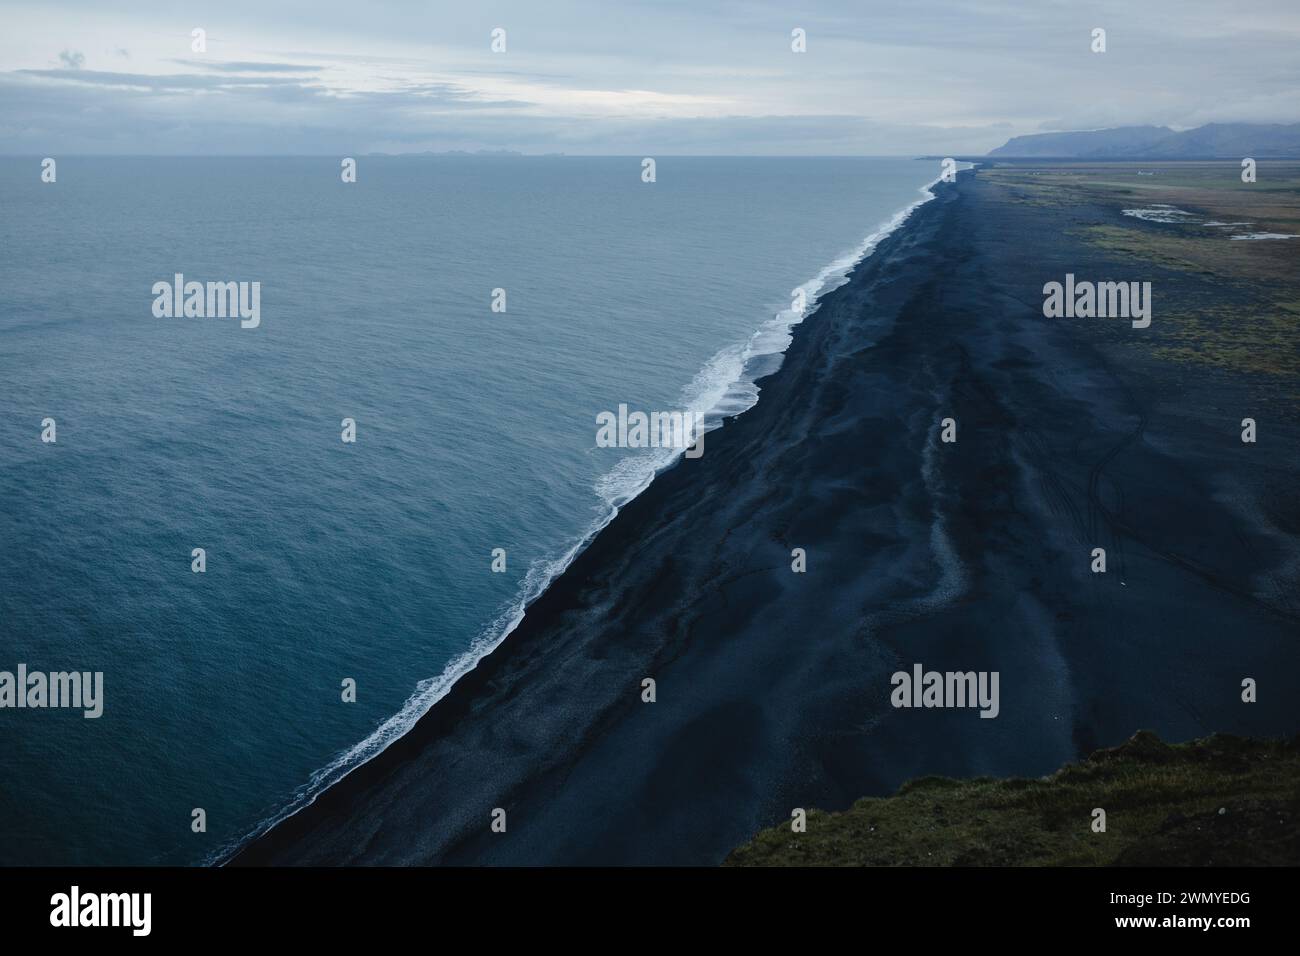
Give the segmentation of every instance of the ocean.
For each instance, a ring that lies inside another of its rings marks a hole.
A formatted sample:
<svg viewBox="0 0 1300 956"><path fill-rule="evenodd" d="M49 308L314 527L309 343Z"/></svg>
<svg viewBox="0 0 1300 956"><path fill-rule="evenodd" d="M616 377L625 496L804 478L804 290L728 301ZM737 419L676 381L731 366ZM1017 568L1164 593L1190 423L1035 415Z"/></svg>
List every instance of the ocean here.
<svg viewBox="0 0 1300 956"><path fill-rule="evenodd" d="M0 864L200 864L289 810L402 732L475 660L498 642L574 552L681 450L599 446L597 415L629 410L700 413L711 426L760 400L753 381L778 366L792 326L923 196L939 164L895 158L657 158L654 182L643 182L641 157L358 156L356 183L341 182L339 158L59 158L56 183L41 183L39 158L0 158L0 671L103 672L102 716L87 719L79 708L0 708ZM259 283L258 319L157 315L155 285L183 281Z"/></svg>

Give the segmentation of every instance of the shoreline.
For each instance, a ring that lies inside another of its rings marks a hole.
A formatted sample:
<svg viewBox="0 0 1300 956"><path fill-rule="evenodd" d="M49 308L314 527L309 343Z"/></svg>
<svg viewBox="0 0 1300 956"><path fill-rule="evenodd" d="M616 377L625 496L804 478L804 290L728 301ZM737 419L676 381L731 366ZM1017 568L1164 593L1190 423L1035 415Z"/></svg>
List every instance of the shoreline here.
<svg viewBox="0 0 1300 956"><path fill-rule="evenodd" d="M1200 725L1175 706L1143 710L1140 699L1109 702L1101 652L1070 644L1092 625L1059 611L1081 603L1118 621L1111 595L1101 601L1063 557L1059 529L1041 527L1043 514L1071 514L1043 497L1044 466L1014 435L1026 415L1048 404L1105 444L1115 431L1133 446L1133 410L1122 395L1081 408L1076 394L1060 394L1059 367L1084 380L1065 383L1073 393L1114 373L1098 346L1060 325L1008 322L977 311L991 302L1020 300L1012 286L1025 263L998 259L1000 237L982 236L971 196L995 213L972 172L940 187L797 326L779 372L760 380L765 400L713 433L704 458L670 467L622 509L536 600L516 629L458 680L402 737L233 854L230 863L713 863L797 802L833 809L924 772L1046 772L1089 744L1128 738L1139 715L1168 739ZM1047 697L972 726L951 712L898 717L879 691L898 662L1000 668L1004 681ZM937 447L933 426L943 408L961 408L963 458ZM1091 487L1082 497L1094 523L1111 524ZM509 808L509 837L487 828L494 807ZM807 548L809 573L790 572L790 549ZM640 681L656 678L658 701L641 703ZM1023 510L1003 485L1004 478L1031 499ZM1276 622L1270 622L1255 649L1267 654ZM1073 360L1034 363L1036 349ZM1073 477L1052 476L1068 499ZM1276 723L1277 713L1266 708L1251 716ZM1236 573L1260 570L1255 554ZM1082 462L1054 462L1071 472Z"/></svg>
<svg viewBox="0 0 1300 956"><path fill-rule="evenodd" d="M207 855L202 865L225 865L239 855L244 848L314 803L316 799L410 731L463 677L501 647L527 615L528 610L629 503L645 492L659 475L677 465L683 457L679 449L645 467L637 489L605 499L610 511L596 521L560 556L546 563L540 582L533 584L533 569L524 577L519 598L485 627L478 638L437 676L423 680L401 708L355 745L338 754L309 777L280 808L253 826L248 832ZM741 376L725 388L723 398L698 410L707 434L758 405L758 383L781 367L789 347L774 351L752 350L755 342L777 330L793 339L794 330L815 313L823 297L848 281L854 270L886 239L905 225L917 210L934 199L939 177L917 188L920 198L899 209L852 250L835 258L799 287L809 297L806 309L800 316L784 310L760 324L740 351ZM738 411L725 413L719 411L727 393L741 383L755 390L753 402ZM753 362L768 366L775 356L777 369L755 375L746 373ZM718 361L721 352L706 361L702 371Z"/></svg>

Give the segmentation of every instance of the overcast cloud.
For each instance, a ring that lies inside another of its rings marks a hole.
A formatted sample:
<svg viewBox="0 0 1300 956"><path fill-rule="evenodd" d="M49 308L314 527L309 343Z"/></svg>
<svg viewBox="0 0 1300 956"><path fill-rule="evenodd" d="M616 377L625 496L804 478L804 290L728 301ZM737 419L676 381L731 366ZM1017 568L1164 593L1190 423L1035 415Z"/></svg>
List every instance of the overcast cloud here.
<svg viewBox="0 0 1300 956"><path fill-rule="evenodd" d="M812 3L724 0L461 2L251 2L114 4L127 12L111 13L98 1L0 3L0 152L43 155L77 153L217 154L390 152L491 149L594 154L852 154L981 153L1021 133L1147 123L1185 128L1213 121L1300 122L1300 1L1227 2L1223 0L973 0L924 5L913 0ZM490 52L490 31L499 26L507 32L507 53ZM1107 53L1090 52L1094 27L1107 30ZM807 53L790 51L792 29L807 31ZM207 51L191 50L191 30L207 31Z"/></svg>

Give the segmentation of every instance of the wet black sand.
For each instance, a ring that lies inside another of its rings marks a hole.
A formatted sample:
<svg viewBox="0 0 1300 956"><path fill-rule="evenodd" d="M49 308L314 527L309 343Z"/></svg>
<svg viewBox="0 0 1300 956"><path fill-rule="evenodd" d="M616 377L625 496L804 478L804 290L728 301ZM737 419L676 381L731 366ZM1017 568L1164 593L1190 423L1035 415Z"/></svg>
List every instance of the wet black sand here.
<svg viewBox="0 0 1300 956"><path fill-rule="evenodd" d="M1250 383L1149 359L1139 336L1159 330L1161 285L1203 280L1122 260L1070 239L1072 224L1117 210L1016 205L966 173L891 237L798 330L781 372L763 381L760 405L707 437L704 457L667 471L620 515L530 609L522 625L397 743L241 852L235 863L504 864L711 864L797 806L839 809L919 775L1038 775L1146 727L1175 742L1217 731L1270 735L1297 731L1300 649L1297 594L1299 427L1255 402ZM1082 278L1155 281L1154 327L1144 332L1117 320L1042 318L1042 284L1070 272ZM889 674L917 662L932 670L999 670L1001 716L982 720L974 710L892 710ZM1238 422L1249 415L1262 422L1259 444L1241 444ZM957 419L958 443L939 444L939 421ZM1259 703L1240 702L1241 678L1259 680ZM1109 572L1089 572L1091 548L1107 548ZM791 572L793 547L807 549L808 572ZM657 680L657 703L641 703L642 678ZM507 809L507 833L490 832L494 807Z"/></svg>

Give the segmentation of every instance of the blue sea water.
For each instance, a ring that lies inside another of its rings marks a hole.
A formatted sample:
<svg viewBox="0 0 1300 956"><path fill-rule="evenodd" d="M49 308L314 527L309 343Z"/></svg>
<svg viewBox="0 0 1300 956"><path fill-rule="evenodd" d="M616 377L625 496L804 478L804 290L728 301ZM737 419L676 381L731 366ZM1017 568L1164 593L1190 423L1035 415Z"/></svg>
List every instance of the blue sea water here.
<svg viewBox="0 0 1300 956"><path fill-rule="evenodd" d="M809 307L923 192L938 166L904 159L659 158L656 183L642 183L640 157L360 157L356 184L341 183L337 158L60 158L56 184L42 184L38 158L0 158L0 670L103 671L104 716L85 720L80 710L0 710L0 864L201 863L400 734L476 657L495 644L579 545L668 461L663 452L596 447L596 413L619 408L740 413L757 399L752 379L773 367L788 340L793 289L803 287ZM188 280L261 282L261 326L245 330L234 318L155 318L151 286L178 273ZM191 573L191 549L206 549L206 573ZM41 442L41 421L57 420L57 443ZM357 442L340 440L342 418L356 419ZM507 571L492 573L492 549L505 548ZM193 809L206 811L207 833L191 832ZM494 288L506 289L506 312L491 311ZM343 679L356 680L356 703L341 700Z"/></svg>

